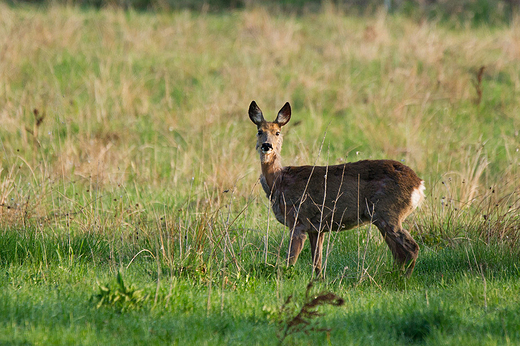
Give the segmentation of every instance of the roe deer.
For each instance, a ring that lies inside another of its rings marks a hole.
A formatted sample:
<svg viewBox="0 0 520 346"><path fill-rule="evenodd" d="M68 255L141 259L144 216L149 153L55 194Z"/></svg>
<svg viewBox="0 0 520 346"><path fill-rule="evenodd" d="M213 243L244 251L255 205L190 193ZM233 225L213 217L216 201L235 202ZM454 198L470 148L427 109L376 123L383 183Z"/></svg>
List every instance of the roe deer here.
<svg viewBox="0 0 520 346"><path fill-rule="evenodd" d="M272 209L278 221L289 227L291 234L287 261L291 265L296 262L308 234L310 240L313 266L317 274L321 275L323 232L349 229L365 223L371 222L377 226L401 269L406 270L407 276L412 273L418 255L419 247L412 237L402 226L402 222L424 199L424 181L418 177L412 169L399 162L390 160L367 160L331 166L282 166L280 153L282 145L281 128L288 123L291 117L291 109L288 101L281 109L273 122L266 121L256 102L252 101L249 108L249 117L258 129L256 148L260 156L262 174L260 180L263 188L272 205Z"/></svg>

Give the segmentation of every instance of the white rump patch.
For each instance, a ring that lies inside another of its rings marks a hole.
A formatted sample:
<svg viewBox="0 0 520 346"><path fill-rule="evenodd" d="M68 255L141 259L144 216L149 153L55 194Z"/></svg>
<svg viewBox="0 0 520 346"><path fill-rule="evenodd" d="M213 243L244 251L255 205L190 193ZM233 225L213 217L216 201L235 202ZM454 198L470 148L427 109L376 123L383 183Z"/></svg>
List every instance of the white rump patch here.
<svg viewBox="0 0 520 346"><path fill-rule="evenodd" d="M424 181L421 181L421 183L419 187L415 188L411 195L411 200L412 208L416 208L417 207L421 204L425 197L424 191L425 189Z"/></svg>

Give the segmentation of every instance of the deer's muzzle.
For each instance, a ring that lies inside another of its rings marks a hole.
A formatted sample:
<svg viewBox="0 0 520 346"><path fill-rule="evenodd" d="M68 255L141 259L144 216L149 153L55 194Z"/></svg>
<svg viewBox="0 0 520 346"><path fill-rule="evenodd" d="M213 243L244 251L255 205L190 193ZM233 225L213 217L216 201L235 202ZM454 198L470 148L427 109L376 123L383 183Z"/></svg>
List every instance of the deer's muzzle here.
<svg viewBox="0 0 520 346"><path fill-rule="evenodd" d="M261 146L261 150L264 154L268 153L273 150L273 148L272 144L268 143L263 143Z"/></svg>

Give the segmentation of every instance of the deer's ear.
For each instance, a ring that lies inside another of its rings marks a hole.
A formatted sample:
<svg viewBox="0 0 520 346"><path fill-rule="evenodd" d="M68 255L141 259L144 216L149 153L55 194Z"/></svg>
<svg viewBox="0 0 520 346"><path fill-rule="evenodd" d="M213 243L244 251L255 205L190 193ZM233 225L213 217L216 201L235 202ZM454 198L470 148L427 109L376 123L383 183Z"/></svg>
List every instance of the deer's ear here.
<svg viewBox="0 0 520 346"><path fill-rule="evenodd" d="M281 126L283 126L288 123L291 117L291 108L289 102L286 102L282 108L280 110L275 121L275 123L277 123Z"/></svg>
<svg viewBox="0 0 520 346"><path fill-rule="evenodd" d="M252 101L249 107L249 116L252 122L256 124L258 127L261 123L265 122L262 112L258 106L257 105L255 101Z"/></svg>

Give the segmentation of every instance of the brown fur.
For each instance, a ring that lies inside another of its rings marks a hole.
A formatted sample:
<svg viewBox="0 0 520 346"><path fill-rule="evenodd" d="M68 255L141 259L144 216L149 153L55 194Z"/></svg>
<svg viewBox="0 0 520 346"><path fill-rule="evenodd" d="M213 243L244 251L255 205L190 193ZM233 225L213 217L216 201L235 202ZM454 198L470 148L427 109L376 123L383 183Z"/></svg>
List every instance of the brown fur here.
<svg viewBox="0 0 520 346"><path fill-rule="evenodd" d="M418 245L407 231L402 228L402 222L415 208L412 202L412 194L417 191L422 199L422 180L408 167L399 162L390 160L367 160L339 165L327 166L292 166L282 167L280 153L282 144L281 127L290 120L290 107L288 103L281 109L275 122L266 122L260 110L253 100L248 114L259 130L257 148L260 154L262 170L261 182L266 194L271 201L273 211L278 221L291 229L291 241L288 256L289 263L294 265L302 249L305 239L309 236L314 267L317 272L321 273L322 251L324 232L349 229L371 221L377 226L390 249L398 265L407 269L407 275L412 273L419 250Z"/></svg>

